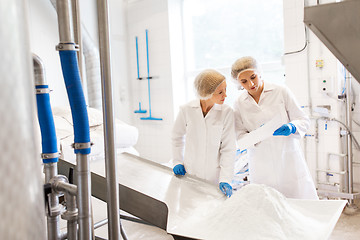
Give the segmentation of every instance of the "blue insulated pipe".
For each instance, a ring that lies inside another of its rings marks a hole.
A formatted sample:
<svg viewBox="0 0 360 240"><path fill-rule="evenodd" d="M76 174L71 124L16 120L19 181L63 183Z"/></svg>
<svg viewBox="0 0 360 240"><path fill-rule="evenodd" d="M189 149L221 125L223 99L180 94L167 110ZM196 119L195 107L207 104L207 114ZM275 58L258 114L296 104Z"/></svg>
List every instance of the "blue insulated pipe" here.
<svg viewBox="0 0 360 240"><path fill-rule="evenodd" d="M58 153L57 144L57 140L53 116L50 103L50 98L49 93L37 93L36 96L37 104L38 118L41 132L42 140L42 154ZM58 162L58 157L52 158L43 159L43 163L51 163ZM48 89L48 85L37 85L35 89Z"/></svg>
<svg viewBox="0 0 360 240"><path fill-rule="evenodd" d="M77 59L77 55L75 50L67 50L65 51L59 51L61 63L62 70L71 109L74 129L74 143L90 143L90 133L88 116L86 104L81 82ZM75 149L75 154L79 153L82 154L90 154L91 149L90 146L88 148L80 149Z"/></svg>

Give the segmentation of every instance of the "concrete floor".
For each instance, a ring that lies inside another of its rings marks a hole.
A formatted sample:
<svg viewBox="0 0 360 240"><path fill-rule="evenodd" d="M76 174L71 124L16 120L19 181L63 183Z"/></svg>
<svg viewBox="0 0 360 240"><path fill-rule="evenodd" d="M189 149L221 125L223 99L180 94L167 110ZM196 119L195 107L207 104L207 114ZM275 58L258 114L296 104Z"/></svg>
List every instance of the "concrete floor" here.
<svg viewBox="0 0 360 240"><path fill-rule="evenodd" d="M329 240L355 240L360 239L360 201L358 202L357 202L355 206L357 208L352 208L346 207L343 212L335 227Z"/></svg>

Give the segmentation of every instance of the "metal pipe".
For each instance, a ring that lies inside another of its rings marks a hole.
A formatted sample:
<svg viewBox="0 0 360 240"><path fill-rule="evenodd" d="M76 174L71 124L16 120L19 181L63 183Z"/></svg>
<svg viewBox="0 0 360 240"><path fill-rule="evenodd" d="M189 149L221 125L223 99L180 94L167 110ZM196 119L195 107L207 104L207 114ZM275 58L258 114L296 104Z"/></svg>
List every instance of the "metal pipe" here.
<svg viewBox="0 0 360 240"><path fill-rule="evenodd" d="M81 87L79 87L80 77L78 73L78 62L76 58L73 54L76 47L73 38L72 23L69 0L57 0L56 5L58 16L58 20L60 40L58 48L63 69L71 71L70 73L64 72L64 79L66 84L70 84L67 89L74 122L75 144L74 144L76 156L77 166L76 170L78 179L78 196L77 198L79 211L78 216L79 229L78 233L79 239L92 239L93 233L93 229L91 209L91 185L88 154L90 153L90 138L88 130L88 120L87 111L85 105L85 101ZM86 145L84 148L79 145ZM80 109L81 113L76 112Z"/></svg>
<svg viewBox="0 0 360 240"><path fill-rule="evenodd" d="M107 224L108 223L108 219L103 219L105 220L102 220L94 224L94 229L100 228L101 227Z"/></svg>
<svg viewBox="0 0 360 240"><path fill-rule="evenodd" d="M79 70L81 79L83 83L83 71L82 67L83 63L83 57L82 42L81 27L80 14L80 10L79 1L77 0L71 0L72 14L73 24L74 38L75 44L79 45L78 46L78 50L79 50L77 53Z"/></svg>
<svg viewBox="0 0 360 240"><path fill-rule="evenodd" d="M47 83L45 77L45 68L43 62L37 55L33 53L32 55L33 61L34 71L35 85L47 85Z"/></svg>
<svg viewBox="0 0 360 240"><path fill-rule="evenodd" d="M57 175L50 180L54 193L59 194L64 193L65 197L66 205L66 212L62 216L63 219L67 220L67 233L59 233L59 239L67 238L69 240L77 240L77 219L78 211L76 207L77 186L69 183L67 178L62 175Z"/></svg>
<svg viewBox="0 0 360 240"><path fill-rule="evenodd" d="M67 239L70 240L76 240L77 238L77 219L78 211L76 207L76 195L73 195L69 193L65 193L65 198L67 210L63 215L63 219L66 219L67 221Z"/></svg>
<svg viewBox="0 0 360 240"><path fill-rule="evenodd" d="M76 168L78 185L78 197L77 199L79 211L78 219L79 227L79 239L92 239L93 227L92 223L91 198L91 183L89 163L88 155L84 155L79 153L80 154L76 154L76 158L77 166Z"/></svg>
<svg viewBox="0 0 360 240"><path fill-rule="evenodd" d="M50 211L47 216L47 234L49 240L56 239L60 239L58 238L60 231L60 209L59 200L57 194L51 192L49 199ZM45 71L44 65L42 61L37 55L33 54L34 74L35 81L35 85L45 85L47 84L45 76ZM44 169L43 169L45 176L45 183L48 183L52 178L58 174L57 166L57 162L50 162L48 163L44 163Z"/></svg>
<svg viewBox="0 0 360 240"><path fill-rule="evenodd" d="M47 216L47 227L48 239L50 240L55 239L59 239L60 227L60 208L58 196L55 192L50 194L49 205L50 203L50 211ZM57 175L57 163L46 163L45 165L44 163L45 183L49 183L51 179Z"/></svg>
<svg viewBox="0 0 360 240"><path fill-rule="evenodd" d="M73 196L76 196L77 194L77 186L64 181L56 181L53 185L53 186L57 192L63 192L69 194ZM58 177L62 175L59 175L55 177Z"/></svg>
<svg viewBox="0 0 360 240"><path fill-rule="evenodd" d="M81 36L82 44L78 46L80 46L80 53L82 50L84 55L79 55L84 57L85 62L86 84L87 84L88 102L89 106L97 109L101 109L101 100L100 77L99 51L98 50L86 29L87 28L82 24ZM53 6L56 11L56 0L50 0Z"/></svg>
<svg viewBox="0 0 360 240"><path fill-rule="evenodd" d="M56 2L56 6L58 18L58 23L59 33L60 43L74 43L74 39L73 35L72 26L71 21L72 23L72 17L70 13L70 5L69 0L57 0Z"/></svg>
<svg viewBox="0 0 360 240"><path fill-rule="evenodd" d="M351 194L353 193L353 170L352 157L353 159L352 152L352 142L351 133L352 129L351 108L351 77L349 71L347 75L348 77L346 83L346 124L348 128L347 141L347 160L348 180L348 193Z"/></svg>
<svg viewBox="0 0 360 240"><path fill-rule="evenodd" d="M109 222L108 227L108 235L110 240L116 239L120 239L120 230L119 207L119 191L117 181L117 171L116 156L114 130L114 119L112 97L111 61L109 33L108 0L97 0L98 16L99 41L100 47L100 54L101 76L102 89L104 128L105 158L107 186L107 210ZM125 233L122 239L127 239Z"/></svg>
<svg viewBox="0 0 360 240"><path fill-rule="evenodd" d="M319 167L319 119L316 119L315 124L315 157L316 169L320 168ZM316 187L319 188L319 180L320 182L318 171L316 171Z"/></svg>

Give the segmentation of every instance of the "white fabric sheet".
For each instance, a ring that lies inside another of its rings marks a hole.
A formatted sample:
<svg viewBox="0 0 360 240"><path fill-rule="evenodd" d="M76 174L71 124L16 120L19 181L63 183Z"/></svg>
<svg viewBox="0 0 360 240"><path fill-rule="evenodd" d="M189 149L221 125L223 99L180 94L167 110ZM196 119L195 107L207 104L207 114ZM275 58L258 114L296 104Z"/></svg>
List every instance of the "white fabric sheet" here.
<svg viewBox="0 0 360 240"><path fill-rule="evenodd" d="M70 108L62 107L56 107L52 108L59 148L62 155L61 158L71 162L75 162L75 156L73 148L71 146L74 141L72 117ZM102 112L96 109L88 108L88 114L90 130L90 141L94 144L91 148L90 160L94 160L104 158L104 144L103 125L102 123L103 119ZM115 142L118 153L123 152L131 153L138 156L139 154L133 147L137 142L139 133L137 128L125 123L118 119L115 119Z"/></svg>

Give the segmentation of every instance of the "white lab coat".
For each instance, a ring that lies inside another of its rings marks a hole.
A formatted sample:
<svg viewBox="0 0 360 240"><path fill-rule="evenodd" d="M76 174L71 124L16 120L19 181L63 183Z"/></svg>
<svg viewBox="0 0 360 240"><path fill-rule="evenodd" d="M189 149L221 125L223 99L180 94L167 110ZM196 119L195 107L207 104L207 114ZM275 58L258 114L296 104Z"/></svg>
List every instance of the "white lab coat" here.
<svg viewBox="0 0 360 240"><path fill-rule="evenodd" d="M287 197L291 198L306 199L318 199L315 187L311 176L301 150L299 139L305 134L310 124L309 118L306 115L299 107L294 96L286 87L264 82L264 88L258 103L246 92L239 96L234 105L236 135L239 140L250 132L258 128L270 120L277 114L283 113L282 123L293 123L296 127L296 133L289 136L272 136L258 143L252 148L248 148L249 159L250 183L256 183L265 184L276 189Z"/></svg>
<svg viewBox="0 0 360 240"><path fill-rule="evenodd" d="M172 144L173 160L174 166L178 164L184 164L186 172L213 183L226 182L230 184L234 173L234 162L236 150L236 144L234 126L234 117L233 110L225 104L221 105L215 104L204 118L200 104L200 100L194 100L180 107L180 109L172 131Z"/></svg>

